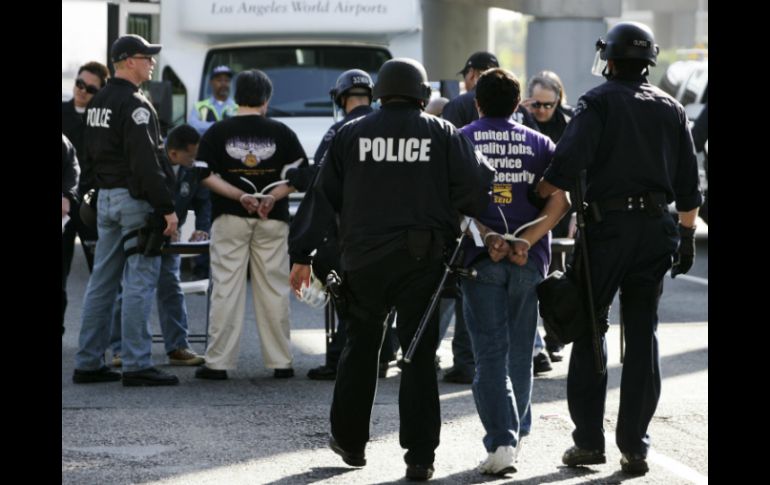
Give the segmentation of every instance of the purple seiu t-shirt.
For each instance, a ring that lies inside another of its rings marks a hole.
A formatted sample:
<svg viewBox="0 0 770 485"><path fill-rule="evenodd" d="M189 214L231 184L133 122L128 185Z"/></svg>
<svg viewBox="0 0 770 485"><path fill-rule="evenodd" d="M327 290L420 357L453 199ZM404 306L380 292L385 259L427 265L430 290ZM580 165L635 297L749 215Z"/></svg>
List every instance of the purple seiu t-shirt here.
<svg viewBox="0 0 770 485"><path fill-rule="evenodd" d="M522 225L535 219L541 212L527 200L527 191L539 181L550 162L556 146L548 137L523 125L504 118L483 117L460 129L472 142L479 151L486 156L489 162L496 170L492 202L478 219L482 224L503 235L506 231L501 210L508 227L508 233L512 234ZM542 275L546 275L551 255L550 247L551 235L550 232L531 247L529 252L530 258L535 258ZM465 264L469 263L487 249L475 246L469 239L465 251Z"/></svg>

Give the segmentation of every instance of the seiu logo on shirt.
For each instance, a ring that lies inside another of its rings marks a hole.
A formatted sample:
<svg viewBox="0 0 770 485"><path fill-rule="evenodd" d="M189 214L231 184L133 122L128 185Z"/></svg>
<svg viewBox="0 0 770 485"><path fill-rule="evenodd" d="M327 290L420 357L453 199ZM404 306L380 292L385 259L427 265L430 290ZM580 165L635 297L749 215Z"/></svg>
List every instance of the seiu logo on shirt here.
<svg viewBox="0 0 770 485"><path fill-rule="evenodd" d="M91 108L87 110L87 117L86 122L88 126L93 127L110 128L110 119L112 110L107 108Z"/></svg>
<svg viewBox="0 0 770 485"><path fill-rule="evenodd" d="M430 161L430 138L421 139L413 138L404 139L384 138L378 137L373 139L367 138L359 138L359 159L362 163L370 157L375 162L387 161L388 162L426 162Z"/></svg>

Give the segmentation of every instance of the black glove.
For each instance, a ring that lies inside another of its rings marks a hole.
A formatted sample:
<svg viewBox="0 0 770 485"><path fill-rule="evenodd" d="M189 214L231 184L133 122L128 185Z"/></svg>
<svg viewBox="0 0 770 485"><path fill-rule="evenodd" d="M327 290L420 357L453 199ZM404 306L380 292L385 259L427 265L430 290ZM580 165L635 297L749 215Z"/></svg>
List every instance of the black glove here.
<svg viewBox="0 0 770 485"><path fill-rule="evenodd" d="M694 260L695 252L695 241L694 237L695 233L695 227L691 228L687 228L679 224L680 242L678 250L674 257L671 272L671 279L675 278L676 275L685 274L691 269Z"/></svg>
<svg viewBox="0 0 770 485"><path fill-rule="evenodd" d="M541 198L536 189L536 185L531 185L527 191L527 198L528 202L541 211L543 210L547 202L547 198Z"/></svg>

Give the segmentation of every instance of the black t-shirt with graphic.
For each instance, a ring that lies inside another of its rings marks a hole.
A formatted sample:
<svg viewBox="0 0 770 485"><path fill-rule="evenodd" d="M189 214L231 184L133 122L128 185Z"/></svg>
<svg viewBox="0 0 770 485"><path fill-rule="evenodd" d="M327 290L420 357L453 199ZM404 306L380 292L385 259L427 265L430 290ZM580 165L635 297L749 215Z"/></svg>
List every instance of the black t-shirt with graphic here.
<svg viewBox="0 0 770 485"><path fill-rule="evenodd" d="M240 115L216 123L206 131L201 140L197 158L207 163L211 171L221 176L224 180L248 193L260 192L271 183L281 180L283 170L285 166L300 161L299 167L308 166L307 157L295 133L283 123L257 115ZM258 218L257 214L249 214L238 201L225 198L212 191L212 220L222 214ZM288 196L276 202L268 218L289 222ZM264 193L269 193L272 188L268 188ZM253 186L244 180L248 180Z"/></svg>

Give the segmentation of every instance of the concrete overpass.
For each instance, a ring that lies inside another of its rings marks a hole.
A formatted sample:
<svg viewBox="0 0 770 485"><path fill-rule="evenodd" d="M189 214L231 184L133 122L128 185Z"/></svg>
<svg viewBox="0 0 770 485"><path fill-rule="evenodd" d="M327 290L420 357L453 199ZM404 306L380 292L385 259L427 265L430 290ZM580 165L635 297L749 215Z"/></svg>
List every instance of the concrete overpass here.
<svg viewBox="0 0 770 485"><path fill-rule="evenodd" d="M535 17L528 25L526 52L526 75L530 76L544 69L553 70L560 75L572 100L602 81L589 73L595 50L595 41L607 31L608 19L622 17L626 11L651 11L652 27L658 43L663 48L693 46L696 36L696 11L707 11L709 0L422 0L423 26L423 61L431 79L459 79L456 73L471 52L489 49L488 8L495 7L510 10ZM525 73L515 73L523 77Z"/></svg>

